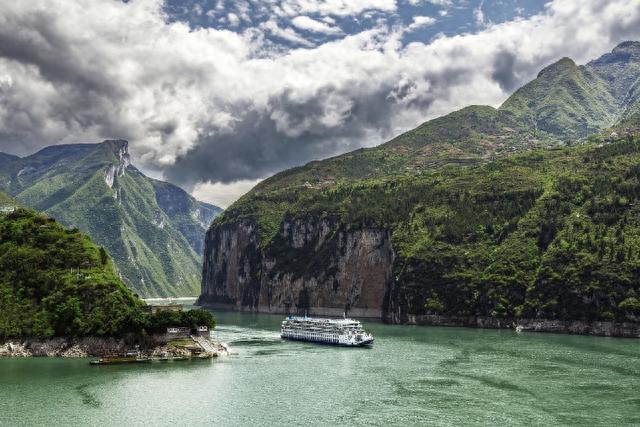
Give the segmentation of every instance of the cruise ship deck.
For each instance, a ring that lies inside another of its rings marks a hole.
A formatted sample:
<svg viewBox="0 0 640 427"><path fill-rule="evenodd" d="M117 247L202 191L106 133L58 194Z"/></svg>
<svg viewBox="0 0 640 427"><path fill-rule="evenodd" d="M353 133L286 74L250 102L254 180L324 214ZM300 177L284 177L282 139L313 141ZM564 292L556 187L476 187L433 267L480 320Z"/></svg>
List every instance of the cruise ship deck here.
<svg viewBox="0 0 640 427"><path fill-rule="evenodd" d="M356 320L346 318L342 319L313 318L307 317L299 317L289 316L282 322L281 333L281 337L285 339L297 340L344 346L364 346L373 344L374 339L371 334L365 332L360 322Z"/></svg>

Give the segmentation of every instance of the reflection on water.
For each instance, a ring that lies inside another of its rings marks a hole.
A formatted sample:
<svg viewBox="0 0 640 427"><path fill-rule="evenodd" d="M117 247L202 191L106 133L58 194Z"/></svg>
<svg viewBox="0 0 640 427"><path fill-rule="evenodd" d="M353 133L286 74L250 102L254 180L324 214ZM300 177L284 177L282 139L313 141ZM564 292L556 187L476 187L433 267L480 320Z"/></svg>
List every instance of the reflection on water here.
<svg viewBox="0 0 640 427"><path fill-rule="evenodd" d="M228 344L237 355L218 360L181 363L90 367L86 360L42 359L0 360L0 425L89 425L104 426L139 425L422 425L546 425L567 424L631 425L640 423L640 341L632 340L450 328L413 327L366 323L365 327L374 334L376 341L372 349L344 348L281 340L279 336L280 316L217 312L218 326L214 336Z"/></svg>
<svg viewBox="0 0 640 427"><path fill-rule="evenodd" d="M77 385L76 389L79 394L82 398L82 402L87 405L96 408L100 406L101 402L97 399L96 395L89 390L90 384L82 384L78 386Z"/></svg>

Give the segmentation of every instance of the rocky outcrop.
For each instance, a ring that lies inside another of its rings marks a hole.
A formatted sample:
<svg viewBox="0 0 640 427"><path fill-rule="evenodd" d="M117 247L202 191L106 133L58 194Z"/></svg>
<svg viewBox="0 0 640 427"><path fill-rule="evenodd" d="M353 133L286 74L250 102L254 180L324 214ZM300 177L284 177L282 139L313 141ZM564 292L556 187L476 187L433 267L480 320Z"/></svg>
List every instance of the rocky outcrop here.
<svg viewBox="0 0 640 427"><path fill-rule="evenodd" d="M114 153L117 159L117 163L107 166L105 173L105 182L109 188L113 188L115 182L115 178L123 176L126 171L128 166L131 164L130 157L128 150L128 142L123 140L118 140L116 141L106 141L105 144L110 144L114 146Z"/></svg>
<svg viewBox="0 0 640 427"><path fill-rule="evenodd" d="M346 229L333 218L319 218L310 214L299 218L285 218L276 236L266 245L261 244L257 224L250 220L241 220L212 227L207 234L205 247L202 293L199 303L216 307L270 313L307 313L311 315L325 315L338 316L346 312L353 316L382 318L392 278L392 266L395 257L388 230L376 228Z"/></svg>
<svg viewBox="0 0 640 427"><path fill-rule="evenodd" d="M179 343L179 345L174 344L164 335L146 336L143 342L132 337L126 338L100 338L96 337L74 338L67 338L61 337L45 339L31 338L15 339L0 343L0 357L97 357L106 354L121 354L135 349L139 350L142 356L155 357L190 357L203 351L214 356L229 354L227 348L221 344L203 337L199 337L190 344ZM201 344L196 340L206 340L210 342L207 346Z"/></svg>
<svg viewBox="0 0 640 427"><path fill-rule="evenodd" d="M128 348L126 340L122 339L108 338L92 338L94 337L74 339L60 338L43 339L29 338L12 340L0 345L0 357L82 357L97 356L104 353L118 353L123 352Z"/></svg>

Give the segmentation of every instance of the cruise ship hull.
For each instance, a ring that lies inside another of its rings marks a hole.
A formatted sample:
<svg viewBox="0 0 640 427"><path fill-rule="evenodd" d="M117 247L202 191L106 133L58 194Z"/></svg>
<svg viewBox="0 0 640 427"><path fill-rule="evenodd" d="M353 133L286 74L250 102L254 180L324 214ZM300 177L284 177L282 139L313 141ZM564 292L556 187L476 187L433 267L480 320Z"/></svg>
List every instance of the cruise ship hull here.
<svg viewBox="0 0 640 427"><path fill-rule="evenodd" d="M315 339L306 338L302 337L291 337L282 335L281 338L288 340L295 341L301 341L319 344L346 347L368 347L374 344L374 338L357 342L343 342L331 340Z"/></svg>

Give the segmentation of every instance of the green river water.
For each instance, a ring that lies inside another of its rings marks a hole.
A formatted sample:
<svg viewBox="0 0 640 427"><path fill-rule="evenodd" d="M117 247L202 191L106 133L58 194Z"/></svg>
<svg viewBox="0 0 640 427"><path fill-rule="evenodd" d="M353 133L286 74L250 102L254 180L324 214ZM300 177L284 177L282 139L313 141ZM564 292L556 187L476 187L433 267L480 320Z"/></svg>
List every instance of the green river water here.
<svg viewBox="0 0 640 427"><path fill-rule="evenodd" d="M636 340L451 328L417 327L364 323L377 339L372 349L342 348L284 341L279 338L281 316L217 313L218 327L215 336L229 344L236 355L216 360L159 364L92 367L86 359L0 359L0 426L53 426L220 425L305 425L600 425L605 426L640 425L640 341Z"/></svg>

